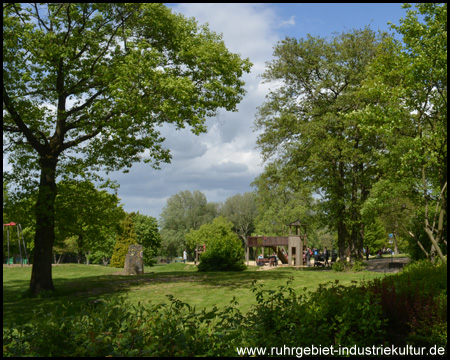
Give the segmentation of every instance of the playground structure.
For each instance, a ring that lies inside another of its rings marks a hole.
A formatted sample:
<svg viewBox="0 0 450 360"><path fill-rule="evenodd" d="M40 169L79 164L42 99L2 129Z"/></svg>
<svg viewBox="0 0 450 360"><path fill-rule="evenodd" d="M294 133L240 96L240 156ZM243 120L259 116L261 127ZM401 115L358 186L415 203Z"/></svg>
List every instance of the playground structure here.
<svg viewBox="0 0 450 360"><path fill-rule="evenodd" d="M29 264L29 261L25 243L22 231L21 225L13 222L11 222L7 224L3 224L3 229L4 231L6 226L7 236L7 260L6 262L8 266L13 264L14 263L13 258L14 260L14 257L10 258L10 230L9 232L10 227L16 226L17 230L18 237L18 241L20 256L20 263L23 268L24 261L26 263L24 264ZM25 259L23 258L22 253L21 239L22 239L23 247L25 255Z"/></svg>
<svg viewBox="0 0 450 360"><path fill-rule="evenodd" d="M248 237L247 240L246 257L247 265L249 265L249 251L250 247L254 248L267 247L271 248L277 255L279 260L284 264L292 266L303 266L303 252L306 248L307 242L306 225L301 223L299 219L287 225L289 226L289 236L281 237L253 236ZM283 250L286 246L288 247L287 258ZM301 233L303 227L305 233ZM294 228L294 234L292 233Z"/></svg>

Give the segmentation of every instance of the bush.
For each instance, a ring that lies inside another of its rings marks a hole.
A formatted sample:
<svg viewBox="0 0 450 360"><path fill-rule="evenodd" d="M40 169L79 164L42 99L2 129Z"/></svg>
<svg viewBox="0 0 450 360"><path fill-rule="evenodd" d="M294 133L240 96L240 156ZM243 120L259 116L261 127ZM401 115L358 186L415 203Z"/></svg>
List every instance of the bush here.
<svg viewBox="0 0 450 360"><path fill-rule="evenodd" d="M409 265L400 273L380 279L375 279L361 287L378 299L383 309L383 316L388 319L386 330L391 342L397 345L409 344L416 346L446 346L447 330L447 263L433 264L426 259Z"/></svg>
<svg viewBox="0 0 450 360"><path fill-rule="evenodd" d="M198 266L198 271L241 271L246 269L244 262L244 250L241 242L238 236L232 230L233 224L222 217L218 217L210 224L203 225L198 231L199 234L206 232L209 237L205 239L206 245L206 251L201 255L200 262ZM197 234L194 232L190 232L191 236Z"/></svg>
<svg viewBox="0 0 450 360"><path fill-rule="evenodd" d="M110 267L124 268L126 256L128 252L129 245L133 245L137 243L136 239L137 237L131 215L128 214L122 224L122 232L117 236L116 241L110 262Z"/></svg>
<svg viewBox="0 0 450 360"><path fill-rule="evenodd" d="M222 310L216 309L199 311L187 304L168 296L170 303L149 306L128 304L124 298L114 298L89 304L80 310L69 305L57 306L52 313L35 312L29 323L19 326L6 323L3 328L3 356L97 356L237 356L236 347L305 347L313 345L330 346L357 346L390 345L435 346L447 348L447 311L446 264L433 264L420 262L410 265L404 272L357 285L343 286L336 282L318 286L317 290L299 296L290 286L292 280L276 289L267 290L253 282L252 290L255 294L256 303L245 316L238 310L234 298L231 305Z"/></svg>
<svg viewBox="0 0 450 360"><path fill-rule="evenodd" d="M134 306L127 303L124 298L115 298L86 306L80 311L73 311L70 305L58 306L53 313L36 312L30 323L16 328L7 326L3 327L3 356L69 356L73 357L138 356L192 356L201 354L207 356L226 356L227 350L229 355L235 355L235 350L231 351L230 344L237 335L235 329L242 320L242 314L232 306L220 311L216 308L210 311L203 310L198 312L190 306L169 296L170 305L163 304L147 307L140 304Z"/></svg>
<svg viewBox="0 0 450 360"><path fill-rule="evenodd" d="M353 262L349 262L345 260L338 260L332 265L332 269L336 272L340 272L353 271L358 272L364 270L365 266L364 262L363 262L359 260L354 260Z"/></svg>
<svg viewBox="0 0 450 360"><path fill-rule="evenodd" d="M291 287L280 286L277 290L265 290L261 287L254 289L258 303L247 316L245 322L247 331L245 335L246 346L275 347L280 346L280 338L285 346L292 347L307 347L320 344L324 346L336 345L349 346L370 346L378 342L384 333L383 326L385 321L381 315L381 307L366 293L354 285L346 287L337 282L321 285L318 289L301 296L297 296Z"/></svg>
<svg viewBox="0 0 450 360"><path fill-rule="evenodd" d="M245 316L235 307L236 303L233 298L232 305L222 310L217 309L196 311L194 307L168 296L170 303L148 306L140 304L132 306L123 298L114 298L89 304L80 310L73 308L70 304L56 307L53 313L36 312L29 323L18 327L6 324L3 329L3 356L72 356L76 357L95 356L236 356L236 347L263 346L280 346L280 341L287 346L307 346L313 344L372 345L381 333L382 323L379 306L373 303L368 295L354 286L347 288L335 282L331 287L323 286L305 296L297 296L289 284L274 290L265 290L260 286L253 286L258 304Z"/></svg>
<svg viewBox="0 0 450 360"><path fill-rule="evenodd" d="M348 271L351 267L350 263L345 260L337 260L332 266L333 271L337 272L341 272Z"/></svg>

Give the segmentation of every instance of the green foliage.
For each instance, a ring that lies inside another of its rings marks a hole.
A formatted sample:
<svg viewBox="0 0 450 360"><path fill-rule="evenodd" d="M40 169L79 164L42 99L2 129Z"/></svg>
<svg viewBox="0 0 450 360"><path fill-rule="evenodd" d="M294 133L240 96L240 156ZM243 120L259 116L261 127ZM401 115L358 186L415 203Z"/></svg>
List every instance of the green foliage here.
<svg viewBox="0 0 450 360"><path fill-rule="evenodd" d="M154 217L143 215L138 212L131 214L136 233L136 239L138 244L143 245L143 258L144 264L150 266L154 264L153 258L157 255L158 250L161 245L161 240L158 227L157 221Z"/></svg>
<svg viewBox="0 0 450 360"><path fill-rule="evenodd" d="M128 252L129 245L133 245L137 243L137 236L135 230L131 214L128 214L122 224L122 229L121 233L117 236L115 245L111 259L110 264L111 267L124 268L126 255Z"/></svg>
<svg viewBox="0 0 450 360"><path fill-rule="evenodd" d="M206 26L199 26L194 20L175 13L162 4L68 4L63 5L50 3L39 7L22 4L6 4L3 8L4 29L3 49L5 110L4 129L9 146L13 167L23 173L28 158L28 171L39 169L36 154L42 155L44 142L56 153L66 155L60 157L60 173L67 176L71 173L84 174L90 166L95 170L99 165L110 170L130 167L133 162L141 160L146 149L145 161L154 163L155 168L161 162L170 162L170 152L161 146L163 140L156 127L165 122L171 123L180 128L190 125L195 134L206 132L204 122L207 116L214 116L220 107L233 111L245 92L241 75L250 70L251 62L227 50L221 37ZM51 106L60 109L58 113L51 110ZM58 136L50 134L56 127ZM26 137L28 142L14 141ZM81 152L85 157L75 156Z"/></svg>
<svg viewBox="0 0 450 360"><path fill-rule="evenodd" d="M233 231L233 224L221 216L214 219L212 223L203 225L197 230L191 230L186 236L187 244L206 244L206 250L201 256L198 271L238 271L245 270L244 259L244 251L241 240Z"/></svg>
<svg viewBox="0 0 450 360"><path fill-rule="evenodd" d="M271 236L284 236L289 233L288 224L298 219L308 224L308 238L310 242L314 235L315 206L310 189L307 185L303 183L295 176L289 173L281 162L275 161L266 165L263 173L256 177L252 184L256 189L256 202L258 213L255 223L255 234Z"/></svg>
<svg viewBox="0 0 450 360"><path fill-rule="evenodd" d="M354 259L354 260L350 262L345 260L339 260L334 263L333 263L332 267L333 271L337 272L341 272L352 271L357 272L361 271L365 269L365 263L357 259Z"/></svg>
<svg viewBox="0 0 450 360"><path fill-rule="evenodd" d="M19 190L39 189L35 211L36 219L35 247L40 256L35 258L30 286L33 292L54 289L51 276L51 257L55 236L55 199L57 194L56 179L95 178L100 170L111 171L123 169L127 171L133 163L143 161L155 168L171 160L170 150L161 146L164 140L159 130L167 122L179 130L188 124L195 135L206 132L205 122L208 117L215 116L220 108L235 112L245 93L242 75L250 71L251 62L228 50L221 38L206 26L199 26L196 21L174 13L163 4L147 3L120 4L116 3L48 3L35 6L30 4L8 3L3 5L3 117L4 151L12 168L3 175L8 182L15 184Z"/></svg>
<svg viewBox="0 0 450 360"><path fill-rule="evenodd" d="M58 183L58 194L55 201L56 235L55 244L62 244L65 238L73 236L77 237L77 246L78 260L80 261L83 254L91 253L102 254L104 259L111 257L113 246L109 241L110 237L115 237L120 229L120 222L124 217L124 212L116 194L111 194L105 190L97 189L93 183L89 181L63 180ZM107 183L102 186L105 187L111 185Z"/></svg>
<svg viewBox="0 0 450 360"><path fill-rule="evenodd" d="M161 218L161 225L162 251L163 255L172 256L180 256L186 246L189 250L193 250L195 244L190 244L185 242L185 237L188 232L192 230L197 230L200 226L213 220L217 215L217 205L213 203L208 203L205 195L201 192L197 190L193 192L187 191L182 191L170 197L160 216Z"/></svg>
<svg viewBox="0 0 450 360"><path fill-rule="evenodd" d="M400 345L405 342L414 346L447 346L447 262L434 264L427 260L423 260L408 265L404 271L393 276L385 277L381 279L375 279L362 287L373 296L378 298L384 315L388 321L386 325L388 333L393 337L393 343Z"/></svg>
<svg viewBox="0 0 450 360"><path fill-rule="evenodd" d="M233 223L234 231L242 238L244 243L246 243L247 236L250 235L254 228L254 224L257 213L257 208L254 193L247 192L243 194L237 194L226 199L226 200L221 209L221 214Z"/></svg>
<svg viewBox="0 0 450 360"><path fill-rule="evenodd" d="M3 224L14 222L21 225L22 230L28 253L32 260L33 256L35 227L35 221L33 208L36 202L36 193L25 194L27 195L10 192L8 187L4 182L3 199ZM11 231L13 229L10 229L10 242L12 247L10 250L12 251L14 247L18 247L17 242L17 231ZM3 242L3 253L7 254L7 239L6 234L4 231Z"/></svg>
<svg viewBox="0 0 450 360"><path fill-rule="evenodd" d="M103 356L237 356L237 347L307 347L312 345L326 347L348 346L369 347L382 345L440 347L447 347L447 264L423 261L411 264L398 274L344 287L337 281L319 285L318 289L298 295L292 288L292 279L285 284L268 290L254 281L251 290L254 294L256 303L246 314L239 312L235 299L222 309L199 310L169 295L167 304L150 305L141 303L130 305L125 298L112 297L107 300L95 300L80 308L67 304L57 306L51 311L35 311L28 323L19 326L8 322L3 325L3 356Z"/></svg>
<svg viewBox="0 0 450 360"><path fill-rule="evenodd" d="M414 237L407 235L407 250L408 254L412 260L417 260L426 259L427 255L423 251L418 244L418 241L425 248L428 253L428 257L430 257L430 250L432 246L431 241L424 228L423 213L418 212L411 220L409 224L409 228ZM442 243L441 248L444 255L447 255L447 247ZM447 237L447 233L446 218L445 221L445 230L443 234L445 239Z"/></svg>
<svg viewBox="0 0 450 360"><path fill-rule="evenodd" d="M323 226L337 233L337 243L341 257L347 245L362 251L361 244L358 240L362 222L360 209L376 179L378 168L377 160L382 145L374 134L362 131L359 125L360 120L357 111L366 107L370 99L357 92L367 74L367 69L377 55L379 44L387 34L378 34L367 27L363 29L356 29L327 38L309 36L299 39L287 37L274 46L274 60L269 63L263 77L266 82L280 82L284 84L269 94L266 101L259 109L255 123L257 129L262 130L257 141L265 161L271 160L275 167L281 168L279 184L288 187L292 179L302 189L308 184L312 191L320 192L323 196L320 202ZM276 209L272 214L273 219L277 214Z"/></svg>
<svg viewBox="0 0 450 360"><path fill-rule="evenodd" d="M446 222L441 220L446 217L447 157L447 3L418 3L415 10L411 9L411 4L404 4L404 8L408 9L405 17L400 20L400 25L391 26L401 35L402 41L387 39L380 48L380 54L371 65L370 74L361 87L361 91L374 100L360 113L362 130L377 133L385 148L379 159L380 174L378 190L371 193L372 203L378 203L379 207L385 207L388 202L385 197L407 197L414 207L421 208L422 219L426 233L441 259L446 251L442 241L446 234ZM431 209L436 209L435 220L431 215ZM398 206L392 206L391 212L398 212ZM424 245L425 250L430 253L430 247Z"/></svg>
<svg viewBox="0 0 450 360"><path fill-rule="evenodd" d="M365 227L364 236L364 247L368 246L371 253L374 254L377 250L382 249L387 242L387 234L385 229L378 217L375 221L369 224Z"/></svg>

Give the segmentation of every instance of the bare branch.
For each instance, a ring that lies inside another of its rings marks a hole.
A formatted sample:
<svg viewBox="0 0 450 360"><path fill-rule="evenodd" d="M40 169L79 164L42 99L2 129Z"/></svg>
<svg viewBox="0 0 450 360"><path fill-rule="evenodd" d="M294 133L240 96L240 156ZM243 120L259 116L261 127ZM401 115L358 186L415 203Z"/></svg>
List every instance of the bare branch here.
<svg viewBox="0 0 450 360"><path fill-rule="evenodd" d="M39 9L38 11L37 3L34 3L33 5L35 9L35 14L38 21L40 28L41 26L42 25L49 33L51 30L45 23L41 18L39 14Z"/></svg>
<svg viewBox="0 0 450 360"><path fill-rule="evenodd" d="M79 106L74 108L67 112L67 116L70 116L77 112L81 111L82 110L92 104L92 102L102 94L104 90L99 90L98 92L93 95L88 99L87 99L85 103Z"/></svg>

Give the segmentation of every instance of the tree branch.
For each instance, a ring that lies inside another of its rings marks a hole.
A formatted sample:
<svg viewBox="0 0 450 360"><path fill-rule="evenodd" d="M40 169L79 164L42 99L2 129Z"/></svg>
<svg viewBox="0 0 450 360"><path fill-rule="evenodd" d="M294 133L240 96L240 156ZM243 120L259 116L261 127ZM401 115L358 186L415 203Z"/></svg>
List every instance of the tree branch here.
<svg viewBox="0 0 450 360"><path fill-rule="evenodd" d="M8 111L21 133L25 136L27 140L34 149L40 154L42 154L45 148L45 145L42 145L37 138L33 133L27 126L23 121L20 115L16 110L5 88L3 83L3 102L7 111ZM48 145L46 138L41 132L38 132L41 137L46 141L46 145Z"/></svg>

